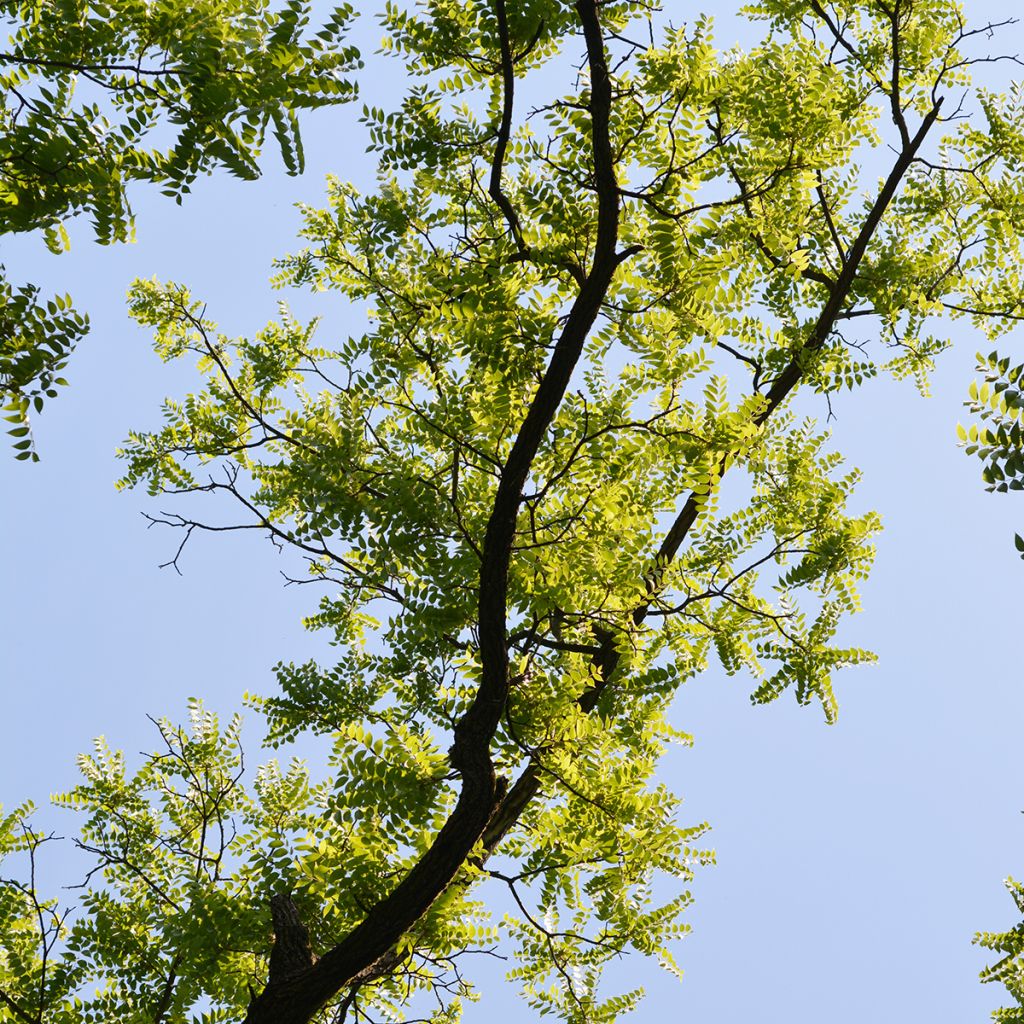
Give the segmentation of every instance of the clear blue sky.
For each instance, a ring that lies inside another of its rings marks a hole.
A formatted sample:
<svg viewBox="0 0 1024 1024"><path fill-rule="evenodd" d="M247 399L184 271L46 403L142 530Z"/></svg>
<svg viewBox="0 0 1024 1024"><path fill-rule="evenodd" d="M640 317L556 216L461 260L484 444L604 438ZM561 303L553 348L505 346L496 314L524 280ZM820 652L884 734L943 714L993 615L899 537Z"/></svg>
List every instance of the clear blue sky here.
<svg viewBox="0 0 1024 1024"><path fill-rule="evenodd" d="M1000 879L1024 871L1024 775L1020 753L1024 695L1017 652L1024 564L1013 555L1012 532L1024 529L1024 502L982 492L978 466L956 449L954 431L980 339L959 323L928 400L918 399L911 385L879 382L834 402L836 444L865 475L856 501L882 512L886 525L862 614L850 625L850 639L879 653L878 667L845 672L839 680L841 719L834 728L787 698L764 709L748 705L749 682L713 671L687 686L677 699L676 723L696 735L695 749L673 754L665 767L672 785L686 796L685 821L710 820L719 865L697 874L690 936L679 951L687 976L680 987L637 960L617 970L649 985L651 995L635 1021L765 1022L852 1024L909 1020L948 1024L985 1020L1002 993L975 980L984 959L969 943L975 929L1008 927L1015 916ZM135 275L189 282L229 333L250 332L274 315L277 298L266 283L272 258L296 248L296 199L319 203L327 170L368 183L370 169L354 107L306 118L308 172L299 180L285 178L273 163L262 182L247 185L223 177L200 184L184 207L138 192L139 244L101 250L80 225L72 253L55 259L36 240L1 240L0 257L11 277L70 292L93 317L93 331L70 365L71 386L35 425L42 463L28 466L0 457L0 552L6 584L2 619L4 744L0 749L0 797L6 805L68 787L75 781L74 755L100 733L128 752L150 747L154 736L145 714L180 716L187 696L200 694L224 713L239 707L242 691L271 689L273 662L314 656L324 645L298 625L315 598L303 588L283 589L275 551L256 537L198 538L183 560L183 578L156 567L173 553L175 535L145 528L140 512L161 507L142 493L116 494L114 450L129 428L155 424L163 396L182 394L195 383L187 367L162 367L125 313L124 292ZM530 1020L511 989L488 984L483 1005L468 1014L470 1023ZM346 323L340 297L297 298L297 311L325 315L324 338ZM364 79L364 95L383 106L396 92L395 68L376 65ZM999 16L1007 5L970 0L971 17ZM1016 26L1001 41L1003 51L1024 50L1024 32ZM66 831L72 822L49 811L45 819ZM669 5L679 21L691 14Z"/></svg>

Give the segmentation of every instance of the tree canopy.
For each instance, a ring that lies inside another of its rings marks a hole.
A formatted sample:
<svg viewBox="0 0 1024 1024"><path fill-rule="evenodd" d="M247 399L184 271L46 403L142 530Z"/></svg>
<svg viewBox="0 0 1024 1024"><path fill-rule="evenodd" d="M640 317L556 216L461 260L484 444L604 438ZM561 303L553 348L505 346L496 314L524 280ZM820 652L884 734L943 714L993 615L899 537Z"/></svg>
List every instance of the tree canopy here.
<svg viewBox="0 0 1024 1024"><path fill-rule="evenodd" d="M274 135L288 171L296 174L304 164L298 116L302 109L351 100L356 52L342 43L351 9L335 6L322 30L307 36L310 15L307 0L289 0L278 10L266 0L110 0L9 0L0 5L0 21L8 41L0 55L0 235L41 231L51 251L61 252L71 244L65 224L80 214L89 217L98 243L125 242L134 236L134 223L128 193L133 182L150 182L180 202L197 176L221 168L244 180L259 176L258 158L268 131ZM0 396L19 459L35 459L27 416L56 395L69 354L88 329L87 317L72 308L70 295L42 299L37 285L12 283L0 275Z"/></svg>
<svg viewBox="0 0 1024 1024"><path fill-rule="evenodd" d="M343 296L365 326L339 343L287 312L250 339L223 333L188 285L147 280L134 286L130 307L166 359L195 358L203 383L192 395L166 401L163 425L129 436L123 484L185 498L184 511L153 516L185 533L255 530L295 556L295 576L325 592L309 626L330 632L338 662L280 665L276 693L251 699L276 747L313 733L331 745L330 773L318 780L300 761L267 763L245 781L238 718L224 725L196 702L187 725L158 722L160 745L136 772L105 743L81 760L83 782L59 801L84 818L79 843L95 864L75 916L45 894L34 869L42 838L19 807L0 826L0 849L26 872L0 885L0 1020L62 1022L98 1020L291 1022L388 1019L409 1011L452 1022L474 993L466 955L503 946L530 1009L578 1024L613 1021L638 1004L643 991L605 992L601 970L624 951L675 966L705 825L679 821L679 800L655 774L666 745L689 741L669 720L673 694L712 660L752 678L755 703L790 695L836 718L835 672L872 656L847 640L880 523L877 513L852 510L857 480L799 395L827 397L886 373L926 383L944 343L939 317L971 316L994 339L1013 323L1021 291L1020 95L971 91L969 74L994 26L969 26L955 2L766 0L748 7L764 38L751 49L716 50L709 19L674 29L641 2L432 0L413 9L387 4L385 45L418 77L399 110L362 109L381 168L373 194L332 179L326 209L304 209L303 249L280 260L278 281ZM1011 970L993 970L1019 1002Z"/></svg>

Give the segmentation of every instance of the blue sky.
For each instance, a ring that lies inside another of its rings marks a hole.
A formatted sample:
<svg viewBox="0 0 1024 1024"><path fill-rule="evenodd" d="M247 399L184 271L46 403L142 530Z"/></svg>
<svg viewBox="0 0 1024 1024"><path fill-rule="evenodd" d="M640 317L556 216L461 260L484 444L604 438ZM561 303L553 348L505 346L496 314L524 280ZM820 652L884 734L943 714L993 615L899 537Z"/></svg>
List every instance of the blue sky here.
<svg viewBox="0 0 1024 1024"><path fill-rule="evenodd" d="M676 704L676 724L696 735L695 748L670 755L665 778L685 796L684 821L711 821L718 866L697 873L691 935L679 951L687 975L681 985L659 977L655 966L634 960L615 972L648 985L651 995L634 1020L749 1021L846 1024L909 1019L948 1024L985 1020L1001 993L975 981L984 957L969 944L975 929L1009 927L1015 914L999 880L1024 868L1024 777L1019 754L1024 698L1017 650L1024 565L1013 553L1013 531L1024 532L1024 506L1012 497L985 495L977 466L956 448L954 431L981 339L962 323L949 327L953 348L942 361L930 400L919 399L909 383L878 382L833 402L835 443L865 474L855 502L884 515L877 565L864 591L865 612L849 625L849 640L879 653L878 667L848 671L839 678L840 720L833 728L787 698L769 707L750 707L748 681L712 671L684 688ZM233 711L245 690L268 691L274 662L315 656L325 645L299 625L315 598L304 588L284 588L275 550L255 537L197 538L182 560L183 577L157 567L174 553L175 535L147 527L140 513L161 507L143 493L116 494L114 450L130 428L156 424L162 397L183 393L196 383L186 366L162 366L125 312L124 291L137 274L188 282L229 334L250 332L274 315L278 295L266 284L272 259L297 247L295 201L321 202L326 171L369 184L371 171L354 107L306 118L307 174L287 179L270 159L264 180L248 185L223 177L201 183L183 208L154 194L138 193L139 243L105 250L90 243L85 224L73 232L73 252L52 258L35 239L0 239L0 257L12 278L71 292L94 322L68 373L72 385L35 425L42 463L28 466L0 458L0 553L6 581L0 640L3 660L5 744L0 748L0 797L6 805L66 788L75 781L74 755L100 733L128 752L149 748L154 735L145 714L179 716L189 695L203 695L218 711ZM530 1020L511 988L489 983L469 1022ZM295 298L296 312L324 315L324 338L345 326L343 301L330 296ZM399 77L377 63L363 78L364 97L384 106L394 96ZM971 17L998 16L1005 5L971 1ZM1020 26L1003 36L1002 50L1024 49ZM46 812L55 829L70 829L66 816ZM810 399L802 408L824 418L826 408ZM1020 337L1010 336L1004 350L1019 350Z"/></svg>

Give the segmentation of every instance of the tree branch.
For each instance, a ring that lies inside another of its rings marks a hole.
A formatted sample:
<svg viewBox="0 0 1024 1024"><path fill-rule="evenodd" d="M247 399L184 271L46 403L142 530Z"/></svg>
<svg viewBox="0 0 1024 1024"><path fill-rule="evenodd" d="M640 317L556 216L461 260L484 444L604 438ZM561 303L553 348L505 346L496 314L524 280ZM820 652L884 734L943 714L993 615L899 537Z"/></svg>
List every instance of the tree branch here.
<svg viewBox="0 0 1024 1024"><path fill-rule="evenodd" d="M251 1002L245 1024L307 1024L324 1004L391 953L395 944L451 884L504 799L505 782L496 778L489 748L505 709L510 684L506 616L509 565L524 486L537 451L558 409L618 266L627 255L618 253L619 198L610 133L612 91L599 18L600 0L578 0L575 8L583 28L590 78L591 138L594 180L598 198L597 230L591 266L576 296L545 372L502 469L484 539L479 580L478 621L481 680L474 701L455 728L450 760L462 783L456 805L429 849L389 895L373 907L354 929L310 968L285 980L270 979L264 991Z"/></svg>
<svg viewBox="0 0 1024 1024"><path fill-rule="evenodd" d="M804 376L806 358L820 348L831 332L851 291L868 246L917 152L938 116L942 102L939 98L926 116L910 144L901 151L866 218L817 321L800 353L796 354L774 383L767 395L767 405L756 421L763 425ZM665 537L645 580L647 598L633 612L632 621L637 628L645 621L660 590L666 569L674 560L700 513L701 505L694 494L690 494ZM483 843L488 854L494 850L540 790L542 767L534 757L515 782L484 834ZM610 683L621 659L612 633L604 633L600 638L600 649L591 662L598 681L582 694L578 702L580 709L586 713L593 711Z"/></svg>

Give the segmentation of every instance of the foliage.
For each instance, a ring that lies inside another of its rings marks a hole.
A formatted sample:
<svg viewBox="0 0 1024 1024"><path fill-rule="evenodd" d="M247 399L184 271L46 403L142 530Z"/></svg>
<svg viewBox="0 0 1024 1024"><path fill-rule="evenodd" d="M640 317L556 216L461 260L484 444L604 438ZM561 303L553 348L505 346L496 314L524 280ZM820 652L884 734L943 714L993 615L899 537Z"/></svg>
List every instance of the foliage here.
<svg viewBox="0 0 1024 1024"><path fill-rule="evenodd" d="M273 133L289 173L298 173L303 163L298 111L352 99L355 87L345 75L354 68L355 52L340 42L351 12L346 6L335 7L323 29L308 38L309 4L304 0L289 0L277 11L265 0L6 0L0 4L0 21L7 30L7 44L0 56L0 235L41 230L51 251L62 252L70 243L65 224L80 213L91 220L96 240L104 244L129 240L135 232L128 191L134 181L152 182L179 202L197 176L220 168L249 180L260 174L257 162L268 129ZM69 354L88 326L84 316L66 310L63 297L41 304L34 286L15 287L0 277L3 331L0 335L0 402L13 423L19 459L34 459L27 414L53 396Z"/></svg>
<svg viewBox="0 0 1024 1024"><path fill-rule="evenodd" d="M67 384L60 374L74 345L88 330L88 319L73 309L69 295L55 297L43 304L39 299L39 288L29 285L14 289L7 280L0 279L0 396L6 421L14 425L8 429L18 460L36 459L29 422L30 411L40 412L46 399L56 397L58 387Z"/></svg>
<svg viewBox="0 0 1024 1024"><path fill-rule="evenodd" d="M1011 367L1011 360L995 351L986 357L978 353L978 370L983 376L980 382L971 382L967 407L978 420L968 428L961 425L957 428L958 439L968 455L977 456L984 464L982 475L987 491L1002 493L1024 489L1024 443L1020 421L1021 412L1024 407L1021 391L1024 386L1024 365ZM1016 544L1018 551L1024 552L1024 541L1017 535Z"/></svg>
<svg viewBox="0 0 1024 1024"><path fill-rule="evenodd" d="M1011 366L1011 360L994 351L987 356L978 353L978 369L982 379L971 384L966 405L977 420L968 427L957 426L958 437L967 454L977 457L984 463L982 474L988 492L1005 493L1024 489L1024 443L1020 421L1021 411L1024 406L1021 395L1024 384L1024 365ZM1018 1005L1016 1009L1001 1009L992 1016L995 1021L1016 1024L1024 1023L1024 921L1003 933L982 932L975 936L975 943L1001 954L1001 959L981 972L982 981L1002 983ZM1020 911L1024 914L1024 888L1011 878L1005 882ZM1016 549L1024 559L1024 539L1018 534L1014 536Z"/></svg>
<svg viewBox="0 0 1024 1024"><path fill-rule="evenodd" d="M332 179L326 209L305 209L304 250L279 262L279 283L340 294L363 324L345 341L325 343L287 311L251 339L222 334L186 285L145 280L134 286L130 305L165 359L196 357L202 388L165 406L163 426L130 435L123 484L186 497L185 511L156 518L186 531L258 530L305 562L305 581L326 591L310 627L330 631L338 662L280 665L278 693L254 700L274 744L321 734L333 751L327 778L314 783L300 765L264 767L244 793L236 735L195 706L190 733L161 723L162 749L133 774L106 747L82 762L86 781L62 802L88 815L82 840L97 869L54 967L29 901L6 928L4 949L39 940L0 980L12 1019L247 1020L251 1024L387 1018L421 1009L416 992L433 995L428 1019L453 1022L472 993L464 956L509 947L527 1004L573 1024L612 1021L638 1003L639 991L605 995L601 969L624 951L641 952L673 971L694 866L711 859L655 771L667 744L688 740L669 720L673 694L715 658L728 672L752 675L757 703L789 693L836 718L835 671L871 657L846 641L880 519L848 508L857 480L807 412L884 371L925 384L942 342L926 333L938 313L966 313L977 295L1015 296L1020 249L1013 162L1024 141L998 97L979 95L988 125L964 127L946 101L966 88L975 40L954 3L763 1L747 9L767 30L752 49L715 50L709 21L646 33L647 3L430 1L412 11L388 4L386 45L415 76L400 111L364 107L363 122L381 163L374 193ZM219 519L198 518L201 499L214 501Z"/></svg>
<svg viewBox="0 0 1024 1024"><path fill-rule="evenodd" d="M975 944L1002 955L997 962L984 970L981 975L982 981L1002 983L1018 1005L1015 1009L1004 1008L995 1012L992 1019L999 1024L1020 1024L1024 1019L1024 923L1002 933L983 932L975 936ZM1024 886L1010 877L1005 883L1019 911L1024 915Z"/></svg>

